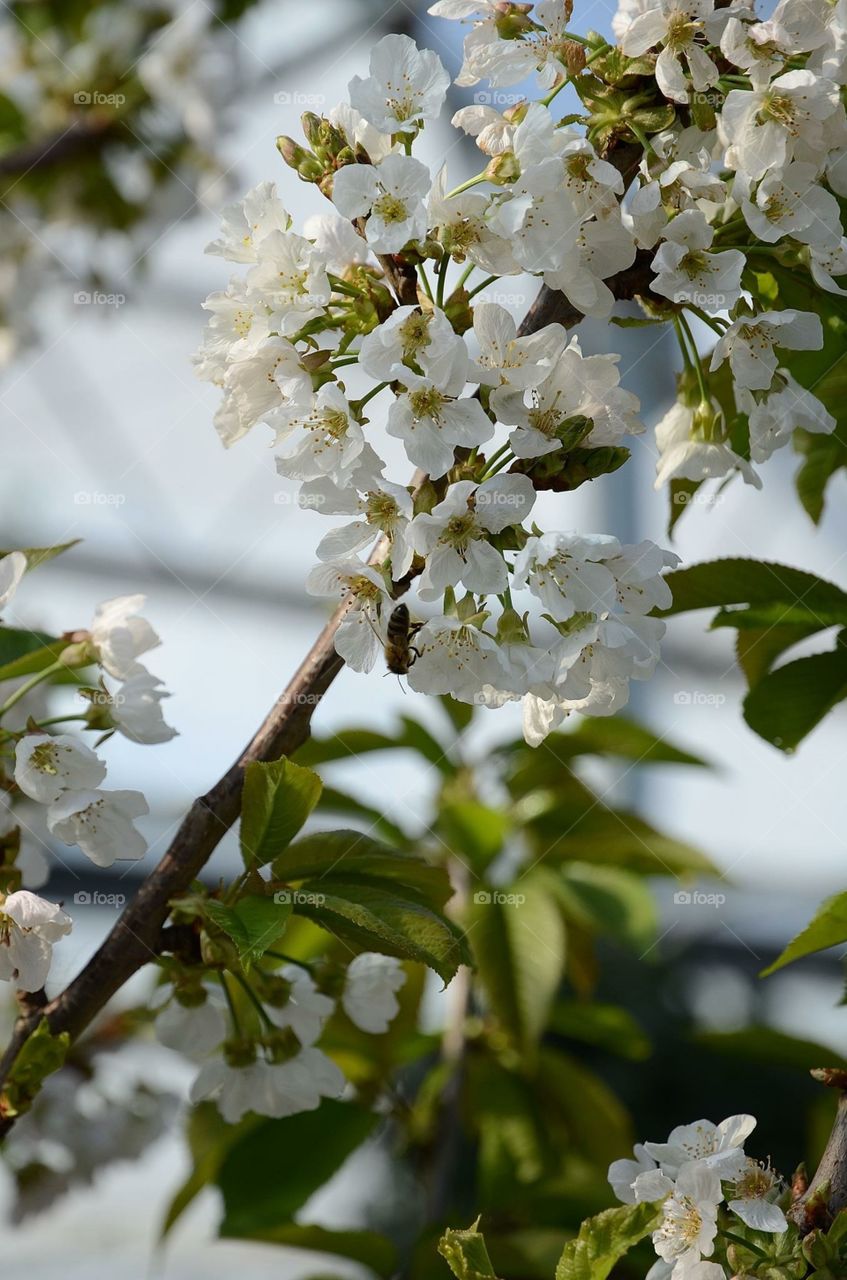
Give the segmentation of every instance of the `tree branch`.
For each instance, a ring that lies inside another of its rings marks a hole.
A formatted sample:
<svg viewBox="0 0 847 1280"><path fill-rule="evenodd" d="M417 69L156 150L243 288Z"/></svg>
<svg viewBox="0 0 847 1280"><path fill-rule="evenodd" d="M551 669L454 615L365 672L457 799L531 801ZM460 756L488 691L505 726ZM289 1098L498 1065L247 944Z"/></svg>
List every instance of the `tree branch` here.
<svg viewBox="0 0 847 1280"><path fill-rule="evenodd" d="M160 953L162 929L168 914L170 900L189 888L239 814L244 771L249 763L290 755L308 739L313 712L344 664L334 649L335 632L353 603L348 600L340 605L315 642L296 673L240 757L210 791L193 803L162 859L124 911L97 952L67 988L41 1008L27 1008L18 1019L0 1065L0 1088L5 1082L24 1043L45 1017L53 1034L67 1032L75 1040L133 974ZM519 332L526 335L553 321L573 326L585 318L562 294L543 286L520 326ZM639 251L634 265L607 282L617 298L628 299L648 290L650 254ZM383 264L401 302L411 300L411 275L396 258ZM375 547L370 563L380 563L388 549L383 540ZM0 1119L0 1138L10 1129L14 1118ZM424 482L418 475L412 484Z"/></svg>
<svg viewBox="0 0 847 1280"><path fill-rule="evenodd" d="M830 1136L818 1168L806 1191L792 1205L786 1213L804 1236L817 1227L826 1228L838 1212L847 1207L847 1091L847 1072L840 1069L825 1069L811 1072L817 1079L840 1090L836 1116Z"/></svg>

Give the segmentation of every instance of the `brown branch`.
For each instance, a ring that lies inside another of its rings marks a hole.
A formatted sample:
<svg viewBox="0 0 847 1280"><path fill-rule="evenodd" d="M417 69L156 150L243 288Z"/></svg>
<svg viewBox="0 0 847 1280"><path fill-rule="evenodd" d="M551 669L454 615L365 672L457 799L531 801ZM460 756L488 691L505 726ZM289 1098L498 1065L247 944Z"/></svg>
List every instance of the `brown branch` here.
<svg viewBox="0 0 847 1280"><path fill-rule="evenodd" d="M269 761L294 752L309 736L311 718L318 703L344 665L334 649L335 632L351 606L350 600L342 602L315 642L303 662L244 752L212 789L193 803L164 855L89 962L67 988L42 1008L25 1010L15 1024L12 1037L0 1062L0 1088L4 1084L24 1043L45 1017L53 1034L67 1032L75 1040L130 977L159 953L170 900L186 891L239 815L244 770L251 761ZM585 318L562 294L543 286L520 326L520 334L531 333L553 321L573 326ZM639 251L634 265L607 282L617 298L628 299L648 289L650 255ZM395 257L382 263L401 303L412 301L412 279L402 262ZM375 549L370 562L379 563L388 549L383 541ZM14 1118L0 1119L0 1138L10 1129ZM419 475L412 484L423 483Z"/></svg>
<svg viewBox="0 0 847 1280"><path fill-rule="evenodd" d="M804 1236L816 1228L827 1228L838 1212L847 1207L847 1091L847 1073L842 1069L825 1069L811 1072L817 1079L840 1090L836 1116L829 1139L817 1170L808 1187L786 1212Z"/></svg>

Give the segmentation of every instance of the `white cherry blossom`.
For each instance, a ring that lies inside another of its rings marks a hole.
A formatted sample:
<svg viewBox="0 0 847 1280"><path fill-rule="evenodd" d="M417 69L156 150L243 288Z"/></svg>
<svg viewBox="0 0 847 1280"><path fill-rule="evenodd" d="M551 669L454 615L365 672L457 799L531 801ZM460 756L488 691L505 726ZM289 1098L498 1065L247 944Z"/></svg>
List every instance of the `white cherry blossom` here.
<svg viewBox="0 0 847 1280"><path fill-rule="evenodd" d="M134 675L145 673L147 669L136 659L159 645L161 641L149 622L138 614L144 606L146 598L142 593L114 598L97 606L90 630L91 641L97 652L97 660L108 674L119 680L125 680Z"/></svg>
<svg viewBox="0 0 847 1280"><path fill-rule="evenodd" d="M230 1065L224 1057L215 1057L203 1066L191 1089L191 1103L213 1099L227 1123L235 1124L249 1112L277 1118L317 1109L323 1097L338 1097L344 1089L345 1081L343 1074L331 1060L318 1049L309 1046L285 1062L275 1063L259 1058L245 1065Z"/></svg>
<svg viewBox="0 0 847 1280"><path fill-rule="evenodd" d="M664 232L664 239L651 264L656 276L651 287L656 292L676 303L687 302L711 313L731 308L739 300L741 293L741 276L746 260L743 253L734 248L719 252L709 252L715 233L699 209L683 211L669 223Z"/></svg>
<svg viewBox="0 0 847 1280"><path fill-rule="evenodd" d="M426 166L412 157L391 154L377 166L362 164L347 165L337 172L334 179L333 198L335 205L344 216L353 219L367 217L366 239L376 253L398 253L408 242L425 238L427 230L427 217L425 201L430 191L430 175Z"/></svg>
<svg viewBox="0 0 847 1280"><path fill-rule="evenodd" d="M370 74L367 80L355 75L349 85L350 103L371 125L384 134L415 133L425 120L438 118L450 84L450 77L437 55L431 50L420 50L409 36L392 34L385 37L373 47L370 58Z"/></svg>
<svg viewBox="0 0 847 1280"><path fill-rule="evenodd" d="M13 598L27 568L27 560L25 554L19 551L13 551L3 556L0 560L0 609L4 608Z"/></svg>
<svg viewBox="0 0 847 1280"><path fill-rule="evenodd" d="M27 992L38 992L47 981L52 957L52 946L71 931L73 921L59 906L25 890L19 890L0 899L0 980L13 981L18 989Z"/></svg>
<svg viewBox="0 0 847 1280"><path fill-rule="evenodd" d="M417 592L423 601L437 600L447 587L462 583L468 591L481 595L503 593L508 585L508 568L502 555L487 539L489 534L501 532L510 525L520 524L530 511L535 500L535 493L531 481L523 475L495 476L479 485L463 480L451 486L445 499L434 507L431 513L420 513L411 523L408 536L411 547L426 558L426 566Z"/></svg>
<svg viewBox="0 0 847 1280"><path fill-rule="evenodd" d="M659 454L655 487L659 489L674 478L700 481L711 478L720 478L735 470L740 472L745 482L757 488L762 488L762 480L746 460L734 452L722 434L722 418L719 406L715 403L704 410L678 401L668 411L656 427L655 433Z"/></svg>
<svg viewBox="0 0 847 1280"><path fill-rule="evenodd" d="M271 994L265 1001L267 1013L274 1025L280 1028L290 1027L302 1047L312 1047L320 1036L327 1020L333 1013L335 1006L333 1000L320 992L310 974L299 966L286 964L271 981L286 988L277 996Z"/></svg>
<svg viewBox="0 0 847 1280"><path fill-rule="evenodd" d="M674 1127L665 1143L647 1142L644 1149L658 1161L663 1172L672 1178L677 1179L683 1167L692 1162L704 1164L723 1178L737 1177L736 1171L746 1168L746 1158L743 1151L744 1144L756 1126L756 1119L747 1113L731 1116L717 1124L705 1119Z"/></svg>
<svg viewBox="0 0 847 1280"><path fill-rule="evenodd" d="M452 465L456 446L474 447L487 441L494 433L494 425L486 414L478 400L469 397L459 398L466 382L467 356L464 348L457 355L450 373L437 381L417 375L413 371L398 368L395 374L406 390L396 398L389 411L387 430L389 435L402 440L409 460L436 479L444 475Z"/></svg>
<svg viewBox="0 0 847 1280"><path fill-rule="evenodd" d="M418 307L404 306L398 308L381 324L363 339L359 356L361 366L368 375L378 381L391 381L403 377L405 370L402 366L417 365L424 375L438 382L451 377L455 371L467 370L467 352L463 339L455 333L448 319L440 309L424 310Z"/></svg>
<svg viewBox="0 0 847 1280"><path fill-rule="evenodd" d="M463 622L455 617L442 616L429 619L415 638L415 645L420 655L412 666L408 676L409 685L414 691L435 694L449 694L458 701L473 703L480 700L480 692L485 685L500 687L506 674L495 639L469 622Z"/></svg>
<svg viewBox="0 0 847 1280"><path fill-rule="evenodd" d="M348 489L336 491L345 499L343 510L339 511L340 500L335 511L325 514L350 514L359 517L349 524L333 529L322 538L317 548L318 558L325 560L334 560L346 557L371 544L380 533L390 540L392 577L396 580L403 578L410 568L413 550L408 538L408 531L413 512L413 502L409 489L384 480L380 480L360 496Z"/></svg>
<svg viewBox="0 0 847 1280"><path fill-rule="evenodd" d="M171 997L156 1017L154 1025L157 1038L165 1046L180 1052L192 1059L201 1059L218 1047L227 1036L227 1021L224 1011L202 986L197 989L184 992L177 989L171 993Z"/></svg>
<svg viewBox="0 0 847 1280"><path fill-rule="evenodd" d="M569 253L576 244L581 220L579 212L565 188L562 164L558 158L552 157L528 168L509 189L509 194L490 209L489 222L495 232L509 241L515 260L524 268L535 273L558 270L564 266Z"/></svg>
<svg viewBox="0 0 847 1280"><path fill-rule="evenodd" d="M556 532L530 538L517 558L514 569L514 585L519 588L526 586L541 602L545 610L559 622L566 622L576 613L600 613L612 608L615 600L615 578L602 561L619 553L622 547L617 539L608 535L585 535Z"/></svg>
<svg viewBox="0 0 847 1280"><path fill-rule="evenodd" d="M281 475L302 480L313 480L326 475L339 479L350 471L362 454L365 443L362 427L355 417L346 396L336 383L326 383L317 392L306 411L286 408L269 415L268 424L276 429L275 447L281 451L277 454L277 470Z"/></svg>
<svg viewBox="0 0 847 1280"><path fill-rule="evenodd" d="M496 388L513 389L521 392L542 382L556 364L567 343L567 333L562 325L555 323L544 326L534 333L519 337L516 322L510 313L498 304L480 302L474 309L473 329L479 345L479 354L472 364L474 376L481 384ZM496 411L500 401L496 389L492 397L492 406Z"/></svg>
<svg viewBox="0 0 847 1280"><path fill-rule="evenodd" d="M118 731L131 740L139 743L154 744L166 742L177 736L177 731L165 722L161 701L171 695L162 686L162 681L147 672L140 672L128 678L111 696L110 711ZM96 783L87 783L83 786L96 786Z"/></svg>
<svg viewBox="0 0 847 1280"><path fill-rule="evenodd" d="M685 1275L688 1268L713 1252L717 1228L717 1208L722 1198L720 1178L716 1171L699 1163L685 1165L680 1171L673 1193L665 1202L663 1210L663 1221L652 1237L655 1250L663 1260L674 1264L680 1275Z"/></svg>
<svg viewBox="0 0 847 1280"><path fill-rule="evenodd" d="M372 1034L383 1034L399 1011L399 1004L396 994L406 982L406 975L399 960L394 957L369 952L356 955L347 968L341 1002L345 1013L357 1027Z"/></svg>
<svg viewBox="0 0 847 1280"><path fill-rule="evenodd" d="M502 276L518 273L520 269L513 256L508 240L494 232L486 220L491 198L478 192L469 191L447 198L446 166L442 166L434 180L428 206L428 216L431 229L439 238L446 251L458 262L469 261L488 273Z"/></svg>
<svg viewBox="0 0 847 1280"><path fill-rule="evenodd" d="M25 795L42 804L53 804L66 790L84 790L97 787L106 775L106 766L91 749L70 735L51 736L44 733L28 733L18 741L15 752L15 781Z"/></svg>
<svg viewBox="0 0 847 1280"><path fill-rule="evenodd" d="M117 860L137 860L144 856L148 843L132 823L134 819L147 814L149 810L146 800L140 792L129 790L93 790L65 791L50 807L47 814L47 825L52 834L68 845L77 845L96 866L109 868Z"/></svg>
<svg viewBox="0 0 847 1280"><path fill-rule="evenodd" d="M621 48L628 57L639 57L653 46L662 45L656 64L656 81L665 96L676 102L687 103L689 99L689 82L685 73L686 65L691 78L691 86L700 93L718 82L719 74L717 67L706 51L703 39L704 24L714 7L714 0L659 0L658 4L637 15L621 37Z"/></svg>
<svg viewBox="0 0 847 1280"><path fill-rule="evenodd" d="M231 361L224 378L225 398L215 417L215 425L224 446L229 447L244 436L255 425L279 409L293 415L310 410L312 402L312 380L303 368L296 348L284 337L272 337L260 344L259 348L245 357Z"/></svg>
<svg viewBox="0 0 847 1280"><path fill-rule="evenodd" d="M785 1213L774 1201L781 1192L780 1179L768 1165L763 1165L748 1157L741 1172L735 1178L727 1205L749 1228L770 1233L781 1234L789 1228Z"/></svg>
<svg viewBox="0 0 847 1280"><path fill-rule="evenodd" d="M713 372L728 358L736 386L750 389L767 390L771 385L778 363L775 347L797 350L814 350L823 347L823 331L820 318L815 313L787 310L782 312L763 312L753 316L744 316L733 322L717 341L709 367Z"/></svg>
<svg viewBox="0 0 847 1280"><path fill-rule="evenodd" d="M260 261L246 274L247 298L259 302L269 310L272 327L283 336L291 336L313 319L323 314L331 295L325 258L311 241L292 232L273 231L262 241Z"/></svg>
<svg viewBox="0 0 847 1280"><path fill-rule="evenodd" d="M770 170L779 170L791 159L802 143L804 151L821 152L824 148L824 124L839 107L837 88L832 82L822 79L809 70L792 70L778 77L765 88L753 90L733 89L727 96L720 113L719 130L727 148L726 160L729 167L736 168L753 180L764 177Z"/></svg>
<svg viewBox="0 0 847 1280"><path fill-rule="evenodd" d="M311 595L340 600L350 595L350 607L338 628L334 641L336 651L354 671L365 672L372 670L382 649L381 613L392 605L382 578L375 569L354 558L317 565L311 571L306 582L306 590Z"/></svg>
<svg viewBox="0 0 847 1280"><path fill-rule="evenodd" d="M799 385L787 370L779 369L771 392L757 399L750 392L738 394L739 408L748 414L751 460L758 463L768 460L775 450L785 446L791 439L796 428L819 434L830 434L836 429L837 422L817 397Z"/></svg>
<svg viewBox="0 0 847 1280"><path fill-rule="evenodd" d="M261 182L240 201L226 208L222 214L221 237L207 245L206 252L239 263L253 263L258 261L259 248L266 235L273 231L287 232L291 225L291 218L279 199L274 182Z"/></svg>
<svg viewBox="0 0 847 1280"><path fill-rule="evenodd" d="M817 183L818 169L816 165L794 160L782 170L766 174L757 187L754 199L742 198L741 207L747 224L756 237L766 243L776 243L786 235L806 243L829 247L837 245L841 237L840 211L836 197Z"/></svg>

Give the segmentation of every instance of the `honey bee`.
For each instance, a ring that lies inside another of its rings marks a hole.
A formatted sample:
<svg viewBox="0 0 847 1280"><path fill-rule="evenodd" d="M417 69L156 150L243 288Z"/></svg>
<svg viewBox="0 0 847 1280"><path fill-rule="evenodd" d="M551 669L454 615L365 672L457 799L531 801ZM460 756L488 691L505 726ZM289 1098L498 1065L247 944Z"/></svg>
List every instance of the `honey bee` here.
<svg viewBox="0 0 847 1280"><path fill-rule="evenodd" d="M424 623L411 623L408 606L401 603L394 608L389 618L387 629L387 636L384 651L389 672L399 676L407 674L417 658L421 656L419 651L411 642Z"/></svg>

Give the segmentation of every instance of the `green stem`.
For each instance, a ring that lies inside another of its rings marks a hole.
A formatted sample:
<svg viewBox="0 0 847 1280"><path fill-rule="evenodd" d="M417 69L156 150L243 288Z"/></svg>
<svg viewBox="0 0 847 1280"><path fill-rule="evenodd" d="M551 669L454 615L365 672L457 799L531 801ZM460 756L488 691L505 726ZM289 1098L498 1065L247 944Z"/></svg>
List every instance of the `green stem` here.
<svg viewBox="0 0 847 1280"><path fill-rule="evenodd" d="M230 987L226 981L225 974L221 973L219 976L221 985L224 992L234 1030L237 1037L241 1038L243 1034L238 1013Z"/></svg>
<svg viewBox="0 0 847 1280"><path fill-rule="evenodd" d="M57 716L42 720L37 722L39 728L44 728L63 723L79 720L85 721L86 717L84 714L69 714L67 715Z"/></svg>
<svg viewBox="0 0 847 1280"><path fill-rule="evenodd" d="M655 152L651 142L639 125L632 120L627 120L627 126L640 143L645 153Z"/></svg>
<svg viewBox="0 0 847 1280"><path fill-rule="evenodd" d="M447 273L451 260L449 254L444 253L438 268L437 287L437 306L443 310L444 305L445 291Z"/></svg>
<svg viewBox="0 0 847 1280"><path fill-rule="evenodd" d="M719 1233L724 1239L732 1243L740 1246L752 1252L763 1259L767 1259L769 1255L756 1244L728 1230L721 1230Z"/></svg>
<svg viewBox="0 0 847 1280"><path fill-rule="evenodd" d="M484 171L456 187L446 194L445 199L448 199L458 195L487 180L485 172Z"/></svg>
<svg viewBox="0 0 847 1280"><path fill-rule="evenodd" d="M419 274L426 294L430 301L435 302L431 286L425 269L425 265L422 261L418 267Z"/></svg>
<svg viewBox="0 0 847 1280"><path fill-rule="evenodd" d="M390 385L388 382L380 382L375 386L365 395L352 403L352 407L359 413L369 401Z"/></svg>
<svg viewBox="0 0 847 1280"><path fill-rule="evenodd" d="M457 291L463 288L468 279L475 269L475 264L469 263L460 277L456 287Z"/></svg>
<svg viewBox="0 0 847 1280"><path fill-rule="evenodd" d="M697 307L689 306L688 310L720 336L723 336L724 329L727 323L718 318L710 316L701 309Z"/></svg>
<svg viewBox="0 0 847 1280"><path fill-rule="evenodd" d="M267 1029L274 1029L274 1025L267 1013L262 1003L251 986L241 974L230 971L231 975L240 986L245 993L251 1003L257 1011L262 1022Z"/></svg>
<svg viewBox="0 0 847 1280"><path fill-rule="evenodd" d="M263 955L295 965L309 972L313 970L315 966L311 963L274 950L266 950Z"/></svg>
<svg viewBox="0 0 847 1280"><path fill-rule="evenodd" d="M489 468L483 478L485 480L492 478L503 470L515 460L515 456L508 450L507 455L500 460L495 466Z"/></svg>
<svg viewBox="0 0 847 1280"><path fill-rule="evenodd" d="M500 277L496 275L489 276L468 293L468 298L469 300L475 296L489 285L498 281Z"/></svg>
<svg viewBox="0 0 847 1280"><path fill-rule="evenodd" d="M351 355L349 356L343 356L340 358L328 362L330 367L334 369L347 366L358 363L358 355Z"/></svg>
<svg viewBox="0 0 847 1280"><path fill-rule="evenodd" d="M358 300L361 296L361 291L355 287L339 279L337 276L330 274L328 278L333 291L347 295Z"/></svg>
<svg viewBox="0 0 847 1280"><path fill-rule="evenodd" d="M67 669L62 661L58 660L32 676L14 691L0 707L0 719L33 689L59 672Z"/></svg>
<svg viewBox="0 0 847 1280"><path fill-rule="evenodd" d="M710 404L711 400L705 380L699 354L693 334L683 313L679 312L678 321L690 344L693 364L703 404Z"/></svg>

